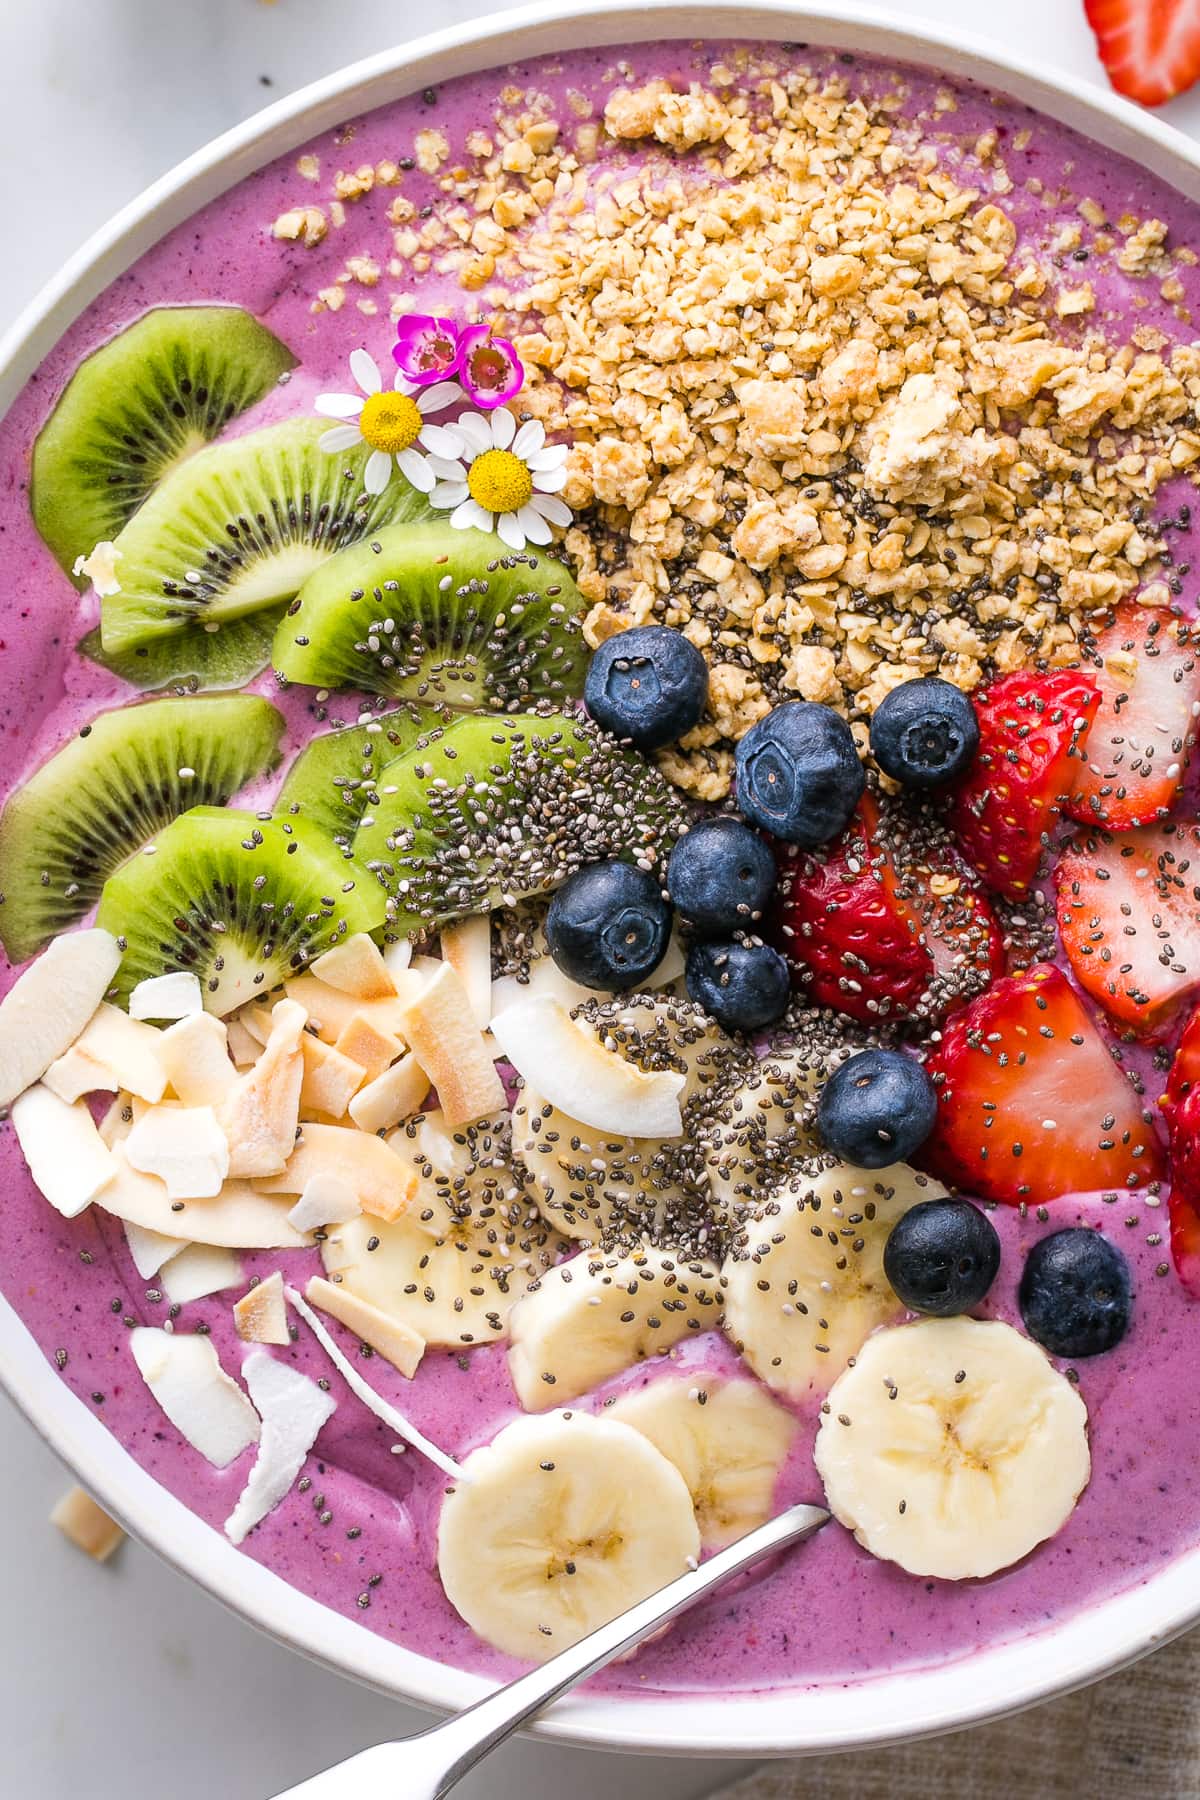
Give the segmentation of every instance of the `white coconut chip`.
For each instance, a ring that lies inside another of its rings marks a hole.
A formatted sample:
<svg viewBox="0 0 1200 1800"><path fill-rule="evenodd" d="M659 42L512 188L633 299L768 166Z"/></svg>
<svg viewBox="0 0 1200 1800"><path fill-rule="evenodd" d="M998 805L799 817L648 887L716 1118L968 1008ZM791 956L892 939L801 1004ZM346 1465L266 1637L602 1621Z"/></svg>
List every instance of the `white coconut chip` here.
<svg viewBox="0 0 1200 1800"><path fill-rule="evenodd" d="M238 1257L228 1249L204 1244L193 1243L168 1261L159 1279L159 1285L172 1305L182 1305L241 1284L244 1279L244 1270Z"/></svg>
<svg viewBox="0 0 1200 1800"><path fill-rule="evenodd" d="M203 1011L203 998L200 982L195 974L183 972L172 972L143 980L132 989L129 1001L129 1015L136 1020L175 1021Z"/></svg>
<svg viewBox="0 0 1200 1800"><path fill-rule="evenodd" d="M239 1499L224 1528L227 1536L236 1545L284 1499L295 1482L320 1431L336 1408L335 1401L307 1376L261 1349L245 1357L241 1373L262 1420L258 1455Z"/></svg>
<svg viewBox="0 0 1200 1800"><path fill-rule="evenodd" d="M128 1249L139 1277L144 1280L150 1280L172 1259L188 1247L188 1240L169 1236L140 1226L130 1221L122 1221Z"/></svg>
<svg viewBox="0 0 1200 1800"><path fill-rule="evenodd" d="M227 1181L216 1198L186 1202L170 1201L165 1185L155 1177L144 1175L131 1168L125 1156L125 1145L118 1142L113 1152L117 1163L116 1179L104 1189L99 1201L104 1210L123 1220L169 1237L177 1233L186 1240L236 1249L311 1248L307 1239L287 1222L288 1202L258 1193L249 1182Z"/></svg>
<svg viewBox="0 0 1200 1800"><path fill-rule="evenodd" d="M361 1214L362 1209L354 1189L334 1174L318 1173L310 1177L296 1203L288 1213L288 1220L298 1231L309 1232L327 1225L348 1222Z"/></svg>
<svg viewBox="0 0 1200 1800"><path fill-rule="evenodd" d="M286 1346L291 1342L281 1270L277 1270L254 1285L233 1304L232 1311L235 1327L240 1338L245 1342Z"/></svg>
<svg viewBox="0 0 1200 1800"><path fill-rule="evenodd" d="M216 1468L225 1468L260 1437L260 1422L253 1406L233 1379L224 1370L209 1336L170 1332L154 1327L138 1327L130 1333L129 1343L137 1368L163 1412L185 1439Z"/></svg>
<svg viewBox="0 0 1200 1800"><path fill-rule="evenodd" d="M44 1198L64 1217L73 1218L113 1185L119 1169L114 1153L104 1143L85 1102L66 1103L40 1083L25 1090L12 1105L10 1118L32 1179Z"/></svg>
<svg viewBox="0 0 1200 1800"><path fill-rule="evenodd" d="M40 957L26 969L0 1003L0 1107L9 1105L21 1092L40 1079L50 1065L70 1048L92 1017L111 984L122 957L116 939L107 931L95 929L65 935L54 940Z"/></svg>
<svg viewBox="0 0 1200 1800"><path fill-rule="evenodd" d="M169 1103L151 1107L135 1122L125 1142L125 1154L132 1169L158 1178L165 1184L169 1200L209 1199L219 1194L230 1169L230 1148L212 1107L183 1107Z"/></svg>
<svg viewBox="0 0 1200 1800"><path fill-rule="evenodd" d="M224 1022L209 1013L199 1013L179 1020L162 1034L159 1054L168 1079L177 1097L186 1105L215 1105L226 1095L237 1079L237 1071L230 1055L228 1030Z"/></svg>
<svg viewBox="0 0 1200 1800"><path fill-rule="evenodd" d="M160 1056L163 1034L155 1027L132 1017L118 1007L103 1002L91 1018L74 1048L98 1063L110 1073L112 1089L125 1090L150 1103L160 1101L166 1089L167 1078Z"/></svg>
<svg viewBox="0 0 1200 1800"><path fill-rule="evenodd" d="M492 1019L492 1036L529 1087L542 1094L550 1104L595 1130L619 1136L670 1138L683 1133L679 1098L686 1076L674 1071L645 1072L575 1022L566 1008L551 998L535 998L512 1005Z"/></svg>

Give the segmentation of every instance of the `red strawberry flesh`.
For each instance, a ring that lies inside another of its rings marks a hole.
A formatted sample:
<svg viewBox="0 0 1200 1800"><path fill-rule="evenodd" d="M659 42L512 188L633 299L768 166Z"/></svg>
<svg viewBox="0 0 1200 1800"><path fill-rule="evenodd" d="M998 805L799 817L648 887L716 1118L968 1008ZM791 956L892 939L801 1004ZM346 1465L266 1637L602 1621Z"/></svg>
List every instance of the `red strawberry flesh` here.
<svg viewBox="0 0 1200 1800"><path fill-rule="evenodd" d="M1021 975L1004 978L950 1018L926 1065L939 1091L939 1118L923 1155L931 1171L984 1200L1039 1205L1069 1193L1144 1188L1163 1179L1162 1153L1135 1090L1116 1063L1066 976L1052 964L1038 964Z"/></svg>
<svg viewBox="0 0 1200 1800"><path fill-rule="evenodd" d="M1200 0L1085 0L1085 12L1097 40L1097 50L1113 87L1120 93L1147 106L1158 106L1189 88L1200 75Z"/></svg>
<svg viewBox="0 0 1200 1800"><path fill-rule="evenodd" d="M1099 708L1088 732L1085 759L1066 809L1078 821L1121 830L1163 819L1179 797L1195 742L1200 705L1200 663L1194 629L1173 615L1127 601L1118 608L1112 623L1097 637Z"/></svg>
<svg viewBox="0 0 1200 1800"><path fill-rule="evenodd" d="M1191 1018L1182 1034L1161 1103L1168 1126L1171 1185L1168 1200L1171 1253L1180 1280L1192 1298L1200 1298L1200 1009Z"/></svg>
<svg viewBox="0 0 1200 1800"><path fill-rule="evenodd" d="M952 796L949 819L964 855L993 891L1019 902L1027 898L1053 831L1083 767L1082 747L1098 703L1098 686L1090 675L1079 671L1058 671L1045 674L1018 673L1001 678L974 699L981 742L973 765Z"/></svg>
<svg viewBox="0 0 1200 1800"><path fill-rule="evenodd" d="M1101 832L1083 835L1064 852L1056 871L1058 924L1063 946L1079 983L1114 1020L1141 1035L1159 1035L1200 983L1200 827L1170 824L1144 827L1116 835Z"/></svg>

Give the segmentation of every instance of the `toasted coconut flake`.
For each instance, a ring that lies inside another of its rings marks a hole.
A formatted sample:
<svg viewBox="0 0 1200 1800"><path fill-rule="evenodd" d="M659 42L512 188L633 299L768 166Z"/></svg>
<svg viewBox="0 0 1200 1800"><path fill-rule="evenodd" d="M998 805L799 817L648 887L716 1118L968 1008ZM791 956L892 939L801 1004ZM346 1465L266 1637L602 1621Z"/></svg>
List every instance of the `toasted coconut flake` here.
<svg viewBox="0 0 1200 1800"><path fill-rule="evenodd" d="M363 1070L367 1080L372 1081L385 1071L404 1051L404 1043L393 1032L381 1031L366 1014L355 1014L338 1035L335 1046L337 1052L358 1064Z"/></svg>
<svg viewBox="0 0 1200 1800"><path fill-rule="evenodd" d="M113 1185L119 1168L113 1152L105 1145L84 1101L68 1104L40 1084L26 1089L13 1104L11 1111L12 1124L36 1188L63 1217L73 1218Z"/></svg>
<svg viewBox="0 0 1200 1800"><path fill-rule="evenodd" d="M134 987L129 997L129 1014L135 1020L173 1021L202 1012L203 998L198 977L193 973L172 972L143 980Z"/></svg>
<svg viewBox="0 0 1200 1800"><path fill-rule="evenodd" d="M397 978L400 990L395 996L373 1000L362 1000L320 981L313 975L298 976L286 982L287 995L306 1008L310 1024L324 1042L335 1043L352 1019L362 1016L368 1019L380 1034L398 1034L401 1016L408 1001L419 989L421 980L407 972Z"/></svg>
<svg viewBox="0 0 1200 1800"><path fill-rule="evenodd" d="M168 1419L195 1449L217 1468L226 1467L259 1438L259 1418L247 1397L223 1368L209 1336L165 1331L154 1327L138 1327L129 1335L130 1348L140 1373Z"/></svg>
<svg viewBox="0 0 1200 1800"><path fill-rule="evenodd" d="M647 1073L605 1045L577 1023L557 1001L541 998L517 1003L492 1019L493 1037L524 1079L552 1105L594 1130L650 1138L679 1137L683 1131L679 1096L686 1082L683 1074L669 1070Z"/></svg>
<svg viewBox="0 0 1200 1800"><path fill-rule="evenodd" d="M366 1000L395 997L396 985L381 953L368 935L361 933L349 937L316 959L311 971L318 980L356 998Z"/></svg>
<svg viewBox="0 0 1200 1800"><path fill-rule="evenodd" d="M125 1221L168 1236L178 1232L188 1240L236 1249L306 1248L307 1240L288 1223L286 1202L261 1193L247 1182L227 1181L216 1198L184 1202L170 1201L165 1184L153 1176L141 1174L128 1164L124 1143L117 1139L113 1152L117 1168L116 1177L100 1196L103 1209Z"/></svg>
<svg viewBox="0 0 1200 1800"><path fill-rule="evenodd" d="M230 1148L213 1109L165 1103L148 1108L133 1126L123 1145L130 1167L144 1174L155 1176L165 1184L169 1200L207 1199L219 1194L230 1169Z"/></svg>
<svg viewBox="0 0 1200 1800"><path fill-rule="evenodd" d="M363 1211L386 1220L393 1220L406 1210L417 1191L418 1175L413 1165L381 1139L350 1127L315 1124L304 1126L294 1152L282 1174L266 1178L255 1184L262 1194L285 1193L300 1196L314 1177L327 1174L353 1189Z"/></svg>
<svg viewBox="0 0 1200 1800"><path fill-rule="evenodd" d="M149 1281L172 1259L188 1247L188 1240L174 1237L143 1227L129 1221L123 1221L123 1229L129 1251L139 1278Z"/></svg>
<svg viewBox="0 0 1200 1800"><path fill-rule="evenodd" d="M237 1070L254 1065L262 1048L259 1040L250 1031L240 1015L234 1015L225 1021L229 1051Z"/></svg>
<svg viewBox="0 0 1200 1800"><path fill-rule="evenodd" d="M442 929L440 942L443 959L454 969L462 981L473 1017L482 1031L489 1025L492 1011L491 991L492 987L491 928L490 915L486 914L449 923Z"/></svg>
<svg viewBox="0 0 1200 1800"><path fill-rule="evenodd" d="M73 1544L96 1562L105 1563L125 1540L126 1532L80 1486L73 1486L58 1501L49 1515L50 1521Z"/></svg>
<svg viewBox="0 0 1200 1800"><path fill-rule="evenodd" d="M306 1286L305 1297L311 1305L330 1315L398 1369L403 1376L411 1379L424 1356L425 1340L407 1325L322 1277L313 1276Z"/></svg>
<svg viewBox="0 0 1200 1800"><path fill-rule="evenodd" d="M291 1342L281 1272L277 1270L249 1289L232 1307L235 1327L240 1338L247 1342L285 1346Z"/></svg>
<svg viewBox="0 0 1200 1800"><path fill-rule="evenodd" d="M169 1082L176 1096L186 1105L219 1105L237 1080L237 1071L230 1057L229 1030L225 1022L207 1012L181 1019L160 1035L159 1056Z"/></svg>
<svg viewBox="0 0 1200 1800"><path fill-rule="evenodd" d="M335 1119L344 1117L351 1100L365 1079L366 1071L359 1063L308 1033L304 1033L301 1045L304 1067L300 1098L301 1109L305 1112L318 1112Z"/></svg>
<svg viewBox="0 0 1200 1800"><path fill-rule="evenodd" d="M71 1104L88 1094L102 1092L117 1092L121 1085L109 1069L89 1055L76 1044L49 1066L42 1079L44 1086L66 1103Z"/></svg>
<svg viewBox="0 0 1200 1800"><path fill-rule="evenodd" d="M421 1106L429 1092L431 1085L428 1075L410 1052L355 1095L349 1104L349 1115L361 1130L372 1133L389 1129L415 1113Z"/></svg>
<svg viewBox="0 0 1200 1800"><path fill-rule="evenodd" d="M151 1104L160 1101L166 1089L167 1079L161 1056L163 1034L155 1027L132 1017L118 1007L103 1002L86 1027L74 1047L110 1071L113 1089L125 1089Z"/></svg>
<svg viewBox="0 0 1200 1800"><path fill-rule="evenodd" d="M110 987L122 958L117 942L108 932L98 929L67 934L53 941L41 956L26 969L0 1003L0 1107L7 1106L26 1089L39 1080L53 1062L66 1053L88 1023Z"/></svg>
<svg viewBox="0 0 1200 1800"><path fill-rule="evenodd" d="M492 1056L478 1026L462 979L448 963L442 963L404 1014L400 1027L421 1067L425 1069L438 1092L440 1106L451 1129L501 1110L505 1104L504 1090L494 1066Z"/></svg>
<svg viewBox="0 0 1200 1800"><path fill-rule="evenodd" d="M233 1543L240 1544L248 1533L282 1501L296 1480L321 1429L335 1410L336 1402L310 1378L260 1349L245 1358L241 1372L263 1421L258 1455L238 1502L223 1528Z"/></svg>
<svg viewBox="0 0 1200 1800"><path fill-rule="evenodd" d="M344 1223L361 1215L362 1209L353 1188L338 1176L318 1173L309 1180L295 1205L287 1216L298 1231L309 1232L328 1225Z"/></svg>
<svg viewBox="0 0 1200 1800"><path fill-rule="evenodd" d="M160 1277L159 1284L172 1305L182 1305L241 1284L244 1278L242 1264L236 1255L228 1249L193 1242L167 1262Z"/></svg>
<svg viewBox="0 0 1200 1800"><path fill-rule="evenodd" d="M271 1033L261 1056L252 1069L238 1077L217 1108L217 1119L230 1147L227 1173L235 1177L250 1178L275 1174L284 1168L294 1145L298 1123L304 1064L301 1042L306 1016L299 1004L285 999L273 1009Z"/></svg>

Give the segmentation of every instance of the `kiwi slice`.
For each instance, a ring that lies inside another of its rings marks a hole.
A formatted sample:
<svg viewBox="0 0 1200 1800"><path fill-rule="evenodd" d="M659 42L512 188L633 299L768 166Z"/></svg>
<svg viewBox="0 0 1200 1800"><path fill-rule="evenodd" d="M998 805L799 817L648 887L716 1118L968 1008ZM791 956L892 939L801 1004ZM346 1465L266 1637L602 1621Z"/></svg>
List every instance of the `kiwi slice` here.
<svg viewBox="0 0 1200 1800"><path fill-rule="evenodd" d="M161 479L185 458L217 436L230 420L257 402L297 360L286 346L252 316L238 308L220 305L167 307L153 309L84 360L73 375L33 448L31 504L37 530L67 572L101 540L113 539Z"/></svg>
<svg viewBox="0 0 1200 1800"><path fill-rule="evenodd" d="M223 808L198 807L171 822L154 840L154 854L129 862L104 885L96 922L117 936L124 951L116 988L126 996L138 982L170 971L189 971L200 977L207 1009L221 1016L291 976L343 936L378 929L386 915L386 899L379 886L316 826L299 819L281 819Z"/></svg>
<svg viewBox="0 0 1200 1800"><path fill-rule="evenodd" d="M660 871L686 822L685 803L654 766L580 717L551 714L502 718L462 717L387 767L379 803L364 814L353 844L356 858L372 870L394 900L388 928L398 936L426 929L451 918L493 909L552 889L583 864L620 856Z"/></svg>
<svg viewBox="0 0 1200 1800"><path fill-rule="evenodd" d="M11 960L23 960L91 909L108 877L170 821L199 802L220 806L249 781L272 767L277 760L284 719L266 699L234 694L203 700L164 699L101 714L11 795L0 817L0 937Z"/></svg>
<svg viewBox="0 0 1200 1800"><path fill-rule="evenodd" d="M310 575L334 554L392 520L427 516L427 503L396 471L382 495L366 495L361 478L371 449L364 444L338 455L321 450L319 440L329 428L327 419L298 418L207 447L168 474L116 538L118 591L102 601L101 630L105 654L123 653L193 623L209 624L251 615L292 598Z"/></svg>
<svg viewBox="0 0 1200 1800"><path fill-rule="evenodd" d="M278 608L209 626L194 624L131 650L105 653L98 626L76 645L79 653L142 691L168 690L178 694L192 694L209 689L242 688L267 666L280 613Z"/></svg>
<svg viewBox="0 0 1200 1800"><path fill-rule="evenodd" d="M367 806L380 804L379 779L383 771L427 734L446 721L433 709L407 706L375 716L369 722L337 728L312 740L297 756L288 771L274 806L277 814L300 816L318 825L340 843L350 843Z"/></svg>
<svg viewBox="0 0 1200 1800"><path fill-rule="evenodd" d="M543 698L558 704L581 693L589 655L580 628L584 602L565 566L538 548L515 552L493 534L436 522L398 525L339 555L307 580L279 625L273 659L280 679L323 687L352 689L458 708L516 712Z"/></svg>

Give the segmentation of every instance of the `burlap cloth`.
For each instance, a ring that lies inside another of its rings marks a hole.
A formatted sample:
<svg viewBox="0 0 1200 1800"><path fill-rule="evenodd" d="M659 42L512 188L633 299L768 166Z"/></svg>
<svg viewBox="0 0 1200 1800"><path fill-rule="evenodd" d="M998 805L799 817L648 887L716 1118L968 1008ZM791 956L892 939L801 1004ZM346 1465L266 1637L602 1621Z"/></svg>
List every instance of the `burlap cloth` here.
<svg viewBox="0 0 1200 1800"><path fill-rule="evenodd" d="M884 1750L770 1764L733 1786L720 1789L712 1800L931 1800L938 1795L945 1800L1193 1800L1200 1795L1200 1630L1195 1630L1119 1675L991 1726Z"/></svg>

